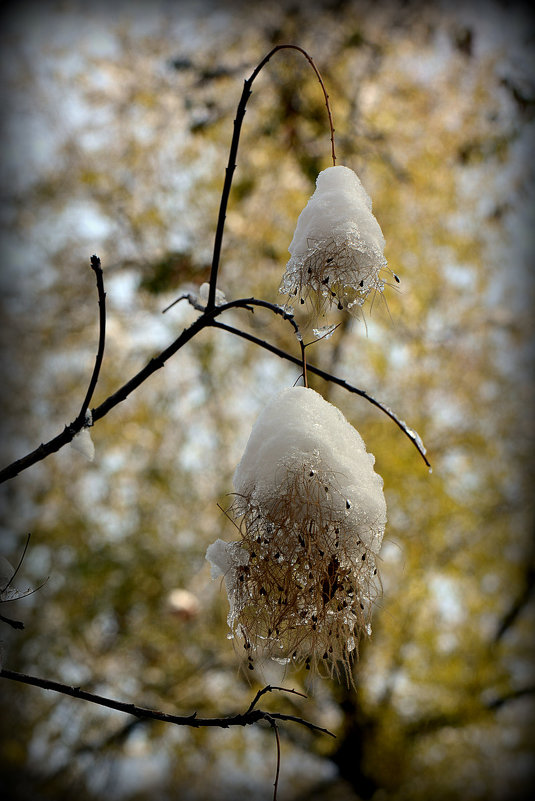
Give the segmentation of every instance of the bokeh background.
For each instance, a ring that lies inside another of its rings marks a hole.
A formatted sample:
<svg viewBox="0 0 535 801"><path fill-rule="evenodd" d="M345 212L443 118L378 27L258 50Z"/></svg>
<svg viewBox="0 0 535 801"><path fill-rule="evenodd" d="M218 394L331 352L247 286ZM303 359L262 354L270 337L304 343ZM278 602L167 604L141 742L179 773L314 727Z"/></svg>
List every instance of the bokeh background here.
<svg viewBox="0 0 535 801"><path fill-rule="evenodd" d="M214 538L234 539L236 531L220 510L231 504L232 476L257 413L273 393L296 382L299 369L224 332L205 331L93 429L94 462L68 447L2 486L1 554L16 565L30 531L32 538L15 586L38 591L0 610L26 624L21 633L1 626L3 667L73 684L111 697L176 713L215 716L243 711L262 683L281 683L310 697L268 697L263 705L329 726L336 740L284 725L279 801L423 801L527 799L533 778L533 461L532 390L534 27L525 5L500 2L233 2L80 3L67 1L3 6L1 31L2 113L1 149L2 461L6 464L59 432L78 412L93 365L98 335L96 293L88 258L97 252L104 266L109 314L105 361L93 405L100 403L178 335L198 314L183 302L162 316L168 302L207 281L219 201L235 111L244 80L273 45L289 41L308 49L324 76L334 113L339 162L355 169L369 193L387 242L385 255L402 282L367 306L361 321L334 313L325 322L342 322L332 338L310 347L309 360L386 402L423 437L434 472L390 420L357 396L313 379L313 386L341 409L363 436L385 483L389 520L380 563L384 591L355 671L356 690L270 665L250 684L227 637L225 588L210 579L204 553ZM197 730L131 720L102 708L3 680L0 755L4 799L103 801L271 799L276 745L270 728ZM252 295L275 302L297 216L331 154L322 93L306 60L289 50L276 55L258 77L248 106L226 226L219 286L229 298ZM235 311L225 320L298 355L291 328L267 313ZM311 337L307 312L297 314Z"/></svg>

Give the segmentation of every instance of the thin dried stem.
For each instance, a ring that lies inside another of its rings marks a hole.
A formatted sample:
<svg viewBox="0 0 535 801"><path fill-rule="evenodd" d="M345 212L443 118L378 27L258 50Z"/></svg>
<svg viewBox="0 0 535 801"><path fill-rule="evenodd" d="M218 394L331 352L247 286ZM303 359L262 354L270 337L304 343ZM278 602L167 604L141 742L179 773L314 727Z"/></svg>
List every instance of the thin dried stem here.
<svg viewBox="0 0 535 801"><path fill-rule="evenodd" d="M319 81L324 95L329 121L331 140L331 153L334 166L336 162L334 135L334 126L327 92L321 76L311 56L302 48L293 44L282 44L275 47L262 59L248 79L244 81L243 91L237 108L227 167L225 173L225 178L222 192L215 236L207 306L207 310L212 309L215 305L217 279L220 260L226 214L233 176L235 170L241 130L248 100L252 93L251 88L254 81L258 74L276 52L285 49L292 49L301 53L311 65Z"/></svg>
<svg viewBox="0 0 535 801"><path fill-rule="evenodd" d="M280 770L281 755L280 738L277 724L271 715L266 715L266 719L270 724L274 731L276 739L276 754L277 752L276 771L274 785L273 801L277 801L278 784L279 780Z"/></svg>
<svg viewBox="0 0 535 801"><path fill-rule="evenodd" d="M17 574L24 560L29 544L31 536L31 533L28 533L24 547L21 556L17 565L11 577L5 587L0 588L0 592L4 593L10 586Z"/></svg>
<svg viewBox="0 0 535 801"><path fill-rule="evenodd" d="M307 697L306 695L294 689L282 688L284 687L268 685L258 691L255 697L252 701L247 711L247 713L251 712L255 707L260 698L266 693L275 691L284 692L290 694L294 694L306 699Z"/></svg>

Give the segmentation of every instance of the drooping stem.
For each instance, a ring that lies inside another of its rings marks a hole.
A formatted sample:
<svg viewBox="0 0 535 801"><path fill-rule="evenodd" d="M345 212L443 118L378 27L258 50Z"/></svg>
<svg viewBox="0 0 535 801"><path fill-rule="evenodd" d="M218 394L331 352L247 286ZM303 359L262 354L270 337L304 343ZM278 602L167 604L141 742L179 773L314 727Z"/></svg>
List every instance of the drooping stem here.
<svg viewBox="0 0 535 801"><path fill-rule="evenodd" d="M331 144L331 151L333 167L336 163L333 120L327 92L321 75L310 55L302 48L293 44L282 44L275 47L269 52L257 66L249 78L245 80L241 97L237 108L228 162L225 173L225 179L222 192L214 244L207 309L212 309L215 305L215 295L227 207L235 168L241 130L248 100L251 94L251 87L258 74L276 52L285 49L292 49L301 53L311 65L319 81L324 95L329 121Z"/></svg>
<svg viewBox="0 0 535 801"><path fill-rule="evenodd" d="M302 339L300 341L302 361L303 371L303 379L304 385L307 389L308 387L307 362L306 359L306 347Z"/></svg>
<svg viewBox="0 0 535 801"><path fill-rule="evenodd" d="M374 398L365 391L351 385L343 379L329 373L307 363L307 371L313 373L326 381L339 385L349 392L360 396L379 409L391 419L413 444L420 454L427 467L432 467L426 455L426 450L418 434L412 429L387 406ZM279 357L302 367L302 358L298 358L263 340L250 333L218 321L214 320L211 326L228 332L234 335L245 339L261 347Z"/></svg>

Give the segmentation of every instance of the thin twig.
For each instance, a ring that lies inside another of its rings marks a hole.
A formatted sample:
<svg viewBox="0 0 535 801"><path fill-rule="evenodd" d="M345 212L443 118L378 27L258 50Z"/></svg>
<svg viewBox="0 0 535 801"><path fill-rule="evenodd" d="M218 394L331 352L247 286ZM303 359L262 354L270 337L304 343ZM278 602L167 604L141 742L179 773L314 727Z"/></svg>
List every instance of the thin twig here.
<svg viewBox="0 0 535 801"><path fill-rule="evenodd" d="M22 554L16 567L11 577L5 587L0 588L0 592L3 593L9 588L12 582L16 576L22 564L26 554L32 533L28 533Z"/></svg>
<svg viewBox="0 0 535 801"><path fill-rule="evenodd" d="M247 713L254 709L259 699L265 694L269 692L277 691L284 692L290 694L294 694L306 699L307 697L306 695L294 689L282 688L284 687L268 685L258 691L256 695L252 701L247 711Z"/></svg>
<svg viewBox="0 0 535 801"><path fill-rule="evenodd" d="M274 785L273 801L277 801L278 784L279 780L280 770L281 753L280 738L277 724L271 715L266 715L266 719L270 724L275 732L276 742L276 771Z"/></svg>
<svg viewBox="0 0 535 801"><path fill-rule="evenodd" d="M227 166L225 172L225 178L221 197L214 243L207 307L208 311L215 306L216 288L226 214L233 176L235 170L241 130L248 100L252 93L251 86L259 73L277 51L285 49L293 49L303 54L314 70L323 91L328 115L331 139L331 152L334 166L336 162L334 136L334 129L327 91L320 74L311 56L301 47L291 44L282 44L276 46L262 59L248 79L244 81L243 91L237 108Z"/></svg>
<svg viewBox="0 0 535 801"><path fill-rule="evenodd" d="M308 387L307 365L306 354L306 347L302 339L300 339L301 356L303 373L303 378L304 385L307 389Z"/></svg>
<svg viewBox="0 0 535 801"><path fill-rule="evenodd" d="M425 449L421 444L419 437L390 409L365 391L354 387L344 380L328 373L308 363L307 370L330 382L338 385L350 392L358 395L377 407L391 419L409 439L416 448L427 466L431 466L427 458ZM301 366L303 361L279 348L249 333L233 327L214 319L212 326L226 331L249 341L288 361Z"/></svg>
<svg viewBox="0 0 535 801"><path fill-rule="evenodd" d="M97 352L93 371L88 388L77 419L85 422L86 413L88 409L95 389L97 384L104 353L106 329L106 309L105 302L106 294L104 288L103 273L100 260L96 255L93 255L90 261L91 267L95 273L97 286L99 311L99 339Z"/></svg>
<svg viewBox="0 0 535 801"><path fill-rule="evenodd" d="M165 362L203 329L209 327L220 328L256 344L282 358L302 367L302 360L251 334L220 322L216 318L223 313L234 308L246 308L254 306L261 306L290 321L297 334L299 329L292 317L281 306L252 298L243 298L210 309L206 307L203 313L164 350L157 356L153 358L133 377L92 411L93 423L102 418L127 397L155 372L164 366ZM19 473L57 451L70 442L83 425L78 419L66 426L62 432L48 442L42 444L32 452L10 464L0 471L0 483L14 477ZM307 369L320 377L364 398L389 416L411 441L419 452L427 466L431 466L418 436L391 410L364 391L359 389L336 377L311 365L307 365Z"/></svg>
<svg viewBox="0 0 535 801"><path fill-rule="evenodd" d="M199 718L196 713L186 716L178 716L151 709L140 707L134 704L122 702L82 690L80 687L69 686L55 681L19 673L5 669L0 671L0 678L3 678L49 690L78 699L83 700L128 714L140 719L151 719L178 725L184 725L196 728L205 727L215 727L228 728L232 726L245 726L255 724L262 720L269 722L270 717L277 720L294 722L304 726L314 731L336 737L333 733L328 730L302 718L282 713L269 713L263 710L253 708L244 713L231 716L215 718Z"/></svg>
<svg viewBox="0 0 535 801"><path fill-rule="evenodd" d="M13 628L19 630L24 629L24 622L12 619L0 614L0 621L1 621L9 625Z"/></svg>

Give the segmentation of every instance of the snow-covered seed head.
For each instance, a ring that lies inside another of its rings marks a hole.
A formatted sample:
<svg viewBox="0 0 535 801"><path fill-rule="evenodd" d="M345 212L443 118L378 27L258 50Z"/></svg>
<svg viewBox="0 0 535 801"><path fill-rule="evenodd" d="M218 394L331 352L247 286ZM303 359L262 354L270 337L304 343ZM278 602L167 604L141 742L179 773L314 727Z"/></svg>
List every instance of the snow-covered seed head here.
<svg viewBox="0 0 535 801"><path fill-rule="evenodd" d="M255 652L284 664L294 662L330 675L343 671L350 682L350 666L357 653L361 633L370 633L371 604L379 591L375 557L380 547L386 521L382 479L373 471L374 457L368 453L359 434L336 408L311 389L296 386L275 396L258 418L234 477L235 501L231 510L240 528L241 542L215 544L209 547L206 558L217 565L215 573L224 575L230 604L228 623L233 633L241 636L251 669Z"/></svg>
<svg viewBox="0 0 535 801"><path fill-rule="evenodd" d="M344 166L332 166L321 172L317 178L315 191L300 215L289 250L291 256L278 291L301 303L312 298L320 313L334 304L337 308L358 309L372 291L383 292L384 284L381 274L387 264L383 254L385 242L381 229L372 212L371 200L354 171Z"/></svg>

